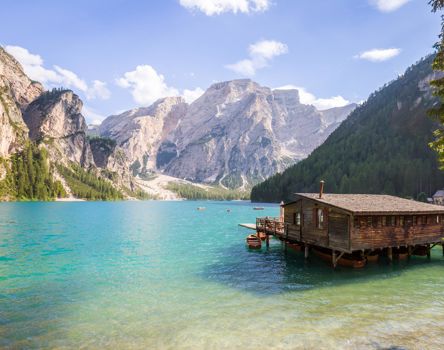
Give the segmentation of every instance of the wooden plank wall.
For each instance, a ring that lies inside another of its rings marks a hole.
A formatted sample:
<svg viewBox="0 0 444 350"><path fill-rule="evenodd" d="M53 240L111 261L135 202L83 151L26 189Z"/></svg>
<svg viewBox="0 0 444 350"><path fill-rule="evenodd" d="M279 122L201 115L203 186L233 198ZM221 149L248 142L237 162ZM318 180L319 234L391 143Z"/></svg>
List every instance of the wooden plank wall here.
<svg viewBox="0 0 444 350"><path fill-rule="evenodd" d="M371 249L375 249L389 247L428 244L426 243L439 242L444 236L444 224L430 221L429 223L412 225L412 221L405 220L403 226L382 226L382 216L375 216L375 223L369 223L368 216L358 216L356 218L359 223L359 228L352 224L352 250Z"/></svg>

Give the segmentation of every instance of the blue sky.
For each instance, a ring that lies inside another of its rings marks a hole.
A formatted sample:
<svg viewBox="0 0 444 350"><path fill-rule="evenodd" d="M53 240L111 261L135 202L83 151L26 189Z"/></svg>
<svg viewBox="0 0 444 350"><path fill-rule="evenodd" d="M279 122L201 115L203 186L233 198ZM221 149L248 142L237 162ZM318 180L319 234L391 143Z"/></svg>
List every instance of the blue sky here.
<svg viewBox="0 0 444 350"><path fill-rule="evenodd" d="M303 89L303 100L321 108L364 100L373 91L395 77L420 58L433 51L432 47L440 29L439 14L432 14L426 0L178 0L146 1L100 0L54 1L45 0L35 1L3 0L0 44L14 54L32 78L43 81L46 87L63 85L72 89L83 98L85 106L84 112L89 122L100 120L105 116L141 105L147 105L157 98L171 94L181 94L191 101L213 82L248 77L268 87L295 86Z"/></svg>

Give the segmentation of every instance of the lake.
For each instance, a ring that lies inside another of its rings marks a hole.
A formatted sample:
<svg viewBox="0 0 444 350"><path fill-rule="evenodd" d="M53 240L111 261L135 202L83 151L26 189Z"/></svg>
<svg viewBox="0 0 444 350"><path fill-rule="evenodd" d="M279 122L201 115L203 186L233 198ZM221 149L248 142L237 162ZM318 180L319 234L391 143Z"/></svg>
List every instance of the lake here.
<svg viewBox="0 0 444 350"><path fill-rule="evenodd" d="M125 202L0 203L0 348L11 348L208 349L439 349L444 345L444 260L441 249L433 249L431 261L422 256L389 265L383 262L358 270L339 268L335 270L314 257L304 262L303 254L284 249L280 241L272 240L269 250L249 251L245 246L245 237L250 231L239 227L237 223L254 223L256 216L279 216L279 206L269 205L262 211L254 211L252 204L244 202L194 202L129 201ZM196 207L207 207L199 212Z"/></svg>

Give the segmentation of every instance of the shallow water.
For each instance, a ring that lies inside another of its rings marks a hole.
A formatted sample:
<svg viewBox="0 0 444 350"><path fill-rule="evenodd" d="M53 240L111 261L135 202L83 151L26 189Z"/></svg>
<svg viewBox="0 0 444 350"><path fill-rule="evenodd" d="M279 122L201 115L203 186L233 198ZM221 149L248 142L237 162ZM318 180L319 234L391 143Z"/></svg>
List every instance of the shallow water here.
<svg viewBox="0 0 444 350"><path fill-rule="evenodd" d="M253 205L242 202L148 202L0 203L0 347L7 348L212 349L441 349L444 343L444 262L441 249L434 249L431 261L423 257L414 257L410 261L387 265L382 262L359 270L340 268L334 271L323 262L313 257L305 263L302 254L283 249L280 242L272 240L270 248L258 252L245 249L244 238L250 232L237 226L241 222L254 222L256 215L278 215L278 206L267 206L264 211L252 211ZM196 211L197 206L207 207L206 211Z"/></svg>

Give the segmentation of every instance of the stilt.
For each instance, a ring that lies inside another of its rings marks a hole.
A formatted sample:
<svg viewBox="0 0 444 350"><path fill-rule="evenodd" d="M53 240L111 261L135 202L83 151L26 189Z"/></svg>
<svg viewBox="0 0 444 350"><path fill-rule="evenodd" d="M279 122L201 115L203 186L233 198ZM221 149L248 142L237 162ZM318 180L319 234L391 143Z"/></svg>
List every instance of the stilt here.
<svg viewBox="0 0 444 350"><path fill-rule="evenodd" d="M267 233L266 238L266 246L268 249L269 245L269 236Z"/></svg>
<svg viewBox="0 0 444 350"><path fill-rule="evenodd" d="M335 250L332 250L332 262L333 268L336 268L337 262L336 258L336 254Z"/></svg>
<svg viewBox="0 0 444 350"><path fill-rule="evenodd" d="M390 263L393 261L393 252L392 247L388 247L387 250L387 256Z"/></svg>
<svg viewBox="0 0 444 350"><path fill-rule="evenodd" d="M431 257L431 251L430 244L427 244L427 258L430 259Z"/></svg>
<svg viewBox="0 0 444 350"><path fill-rule="evenodd" d="M305 251L304 253L305 259L308 259L309 255L309 246L307 245L305 245Z"/></svg>
<svg viewBox="0 0 444 350"><path fill-rule="evenodd" d="M409 245L407 248L408 256L410 258L412 254L412 246Z"/></svg>

